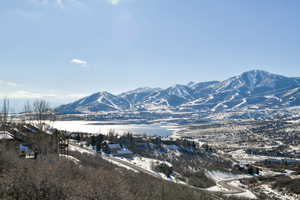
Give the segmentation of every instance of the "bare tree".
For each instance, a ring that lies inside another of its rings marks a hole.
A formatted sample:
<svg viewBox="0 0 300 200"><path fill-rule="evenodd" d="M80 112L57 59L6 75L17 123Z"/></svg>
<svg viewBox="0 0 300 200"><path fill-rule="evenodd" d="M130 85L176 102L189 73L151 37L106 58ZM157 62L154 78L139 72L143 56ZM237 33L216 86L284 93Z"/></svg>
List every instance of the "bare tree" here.
<svg viewBox="0 0 300 200"><path fill-rule="evenodd" d="M2 106L0 116L0 121L2 128L3 131L6 131L6 127L9 121L9 112L10 108L9 105L10 107L9 99L5 97L6 98L3 98Z"/></svg>
<svg viewBox="0 0 300 200"><path fill-rule="evenodd" d="M28 101L24 104L23 110L22 121L25 123L27 123L32 120L32 117L33 111L31 103Z"/></svg>
<svg viewBox="0 0 300 200"><path fill-rule="evenodd" d="M50 104L45 100L37 100L33 102L33 113L34 119L36 122L39 129L43 130L44 126L44 122L47 120L50 120L52 118L52 114L53 114L50 108Z"/></svg>

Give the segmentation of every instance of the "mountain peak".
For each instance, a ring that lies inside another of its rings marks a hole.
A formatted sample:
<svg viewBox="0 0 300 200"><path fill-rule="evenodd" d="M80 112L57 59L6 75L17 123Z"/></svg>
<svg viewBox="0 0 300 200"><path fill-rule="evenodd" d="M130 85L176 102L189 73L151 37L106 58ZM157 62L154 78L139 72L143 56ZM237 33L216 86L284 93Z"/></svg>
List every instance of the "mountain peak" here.
<svg viewBox="0 0 300 200"><path fill-rule="evenodd" d="M131 91L132 92L147 92L157 90L157 88L145 87L140 87L136 89Z"/></svg>
<svg viewBox="0 0 300 200"><path fill-rule="evenodd" d="M193 81L191 81L186 85L190 87L191 86L195 84L195 82Z"/></svg>
<svg viewBox="0 0 300 200"><path fill-rule="evenodd" d="M243 72L243 74L252 73L259 73L270 74L272 74L264 70L256 69L252 69L254 70L248 70L250 71Z"/></svg>
<svg viewBox="0 0 300 200"><path fill-rule="evenodd" d="M239 76L243 77L241 76L246 76L250 77L248 76L255 77L259 76L262 77L270 77L274 78L277 77L281 77L281 78L285 76L274 74L275 73L270 73L270 72L258 69L254 69L254 70L247 71L243 73Z"/></svg>

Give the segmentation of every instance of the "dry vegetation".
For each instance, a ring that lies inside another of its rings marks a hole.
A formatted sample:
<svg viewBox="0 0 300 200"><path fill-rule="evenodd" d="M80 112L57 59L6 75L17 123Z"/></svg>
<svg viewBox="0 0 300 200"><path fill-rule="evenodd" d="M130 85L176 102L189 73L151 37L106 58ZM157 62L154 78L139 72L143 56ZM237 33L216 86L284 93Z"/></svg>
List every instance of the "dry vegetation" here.
<svg viewBox="0 0 300 200"><path fill-rule="evenodd" d="M201 191L196 191L187 187L165 182L140 173L136 173L120 168L118 168L104 160L98 156L93 156L83 155L73 152L72 155L80 160L80 165L65 159L60 159L54 154L50 154L46 157L35 160L29 160L20 158L14 149L2 149L0 155L0 199L11 200L15 199L22 200L28 200L53 199L58 200L62 199L83 200L88 200L97 199L106 200L158 199L187 199L191 200L195 199L199 200L204 199L215 199L212 195Z"/></svg>

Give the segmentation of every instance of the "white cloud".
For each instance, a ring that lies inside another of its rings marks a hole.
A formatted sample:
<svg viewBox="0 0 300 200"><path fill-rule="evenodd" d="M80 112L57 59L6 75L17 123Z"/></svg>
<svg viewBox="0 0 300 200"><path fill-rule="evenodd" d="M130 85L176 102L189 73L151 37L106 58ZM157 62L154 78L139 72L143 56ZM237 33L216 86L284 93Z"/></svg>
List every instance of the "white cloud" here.
<svg viewBox="0 0 300 200"><path fill-rule="evenodd" d="M83 67L87 67L88 62L80 59L75 58L70 61L70 62L74 64L81 65Z"/></svg>
<svg viewBox="0 0 300 200"><path fill-rule="evenodd" d="M0 86L7 86L11 87L15 87L18 85L14 82L8 81L0 80Z"/></svg>
<svg viewBox="0 0 300 200"><path fill-rule="evenodd" d="M32 3L46 5L46 6L49 5L54 5L60 7L58 8L63 8L68 5L72 6L75 5L82 5L82 1L80 0L30 0Z"/></svg>
<svg viewBox="0 0 300 200"><path fill-rule="evenodd" d="M114 5L118 5L121 1L122 0L108 0L110 4Z"/></svg>
<svg viewBox="0 0 300 200"><path fill-rule="evenodd" d="M74 100L87 96L87 94L75 94L57 93L44 93L34 92L23 90L19 90L17 91L16 91L8 93L0 93L0 98L7 97L13 99L55 99L66 100L70 100L68 99Z"/></svg>
<svg viewBox="0 0 300 200"><path fill-rule="evenodd" d="M64 6L64 1L62 0L56 0L57 3L60 8L63 8Z"/></svg>
<svg viewBox="0 0 300 200"><path fill-rule="evenodd" d="M63 8L72 5L70 6L82 5L80 6L84 5L84 1L82 0L28 0L34 3L37 3L45 5L55 5L59 7L59 8ZM118 5L124 1L124 0L105 0L106 1L110 4L114 6ZM129 0L125 0L126 1L131 1Z"/></svg>
<svg viewBox="0 0 300 200"><path fill-rule="evenodd" d="M27 99L45 98L54 97L57 95L51 94L44 94L32 92L28 91L21 90L13 92L0 95L1 96L5 96L10 98L23 99L23 98L25 99L29 98Z"/></svg>

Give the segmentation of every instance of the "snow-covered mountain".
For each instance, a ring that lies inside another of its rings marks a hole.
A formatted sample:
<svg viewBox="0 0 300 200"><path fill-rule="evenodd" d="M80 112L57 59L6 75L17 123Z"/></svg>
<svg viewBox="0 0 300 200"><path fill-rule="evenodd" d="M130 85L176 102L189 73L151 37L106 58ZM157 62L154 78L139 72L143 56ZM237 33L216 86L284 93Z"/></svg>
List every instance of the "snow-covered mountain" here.
<svg viewBox="0 0 300 200"><path fill-rule="evenodd" d="M130 108L130 105L128 101L121 97L117 96L114 95L107 92L99 92L78 100L70 104L59 106L56 110L61 113L81 113L98 112L105 111L105 112L126 110Z"/></svg>
<svg viewBox="0 0 300 200"><path fill-rule="evenodd" d="M79 100L73 103L58 107L57 111L61 113L75 113L120 111L131 110L153 110L157 111L162 110L187 111L195 112L200 111L207 111L212 112L232 110L275 108L283 107L296 106L300 105L300 78L292 78L274 74L259 70L252 70L230 78L223 81L193 82L186 85L175 85L166 89L154 88L139 88L135 90L123 93L116 96L105 92L97 93L85 98Z"/></svg>
<svg viewBox="0 0 300 200"><path fill-rule="evenodd" d="M163 90L161 90L146 98L143 103L149 105L153 104L153 105L157 106L174 107L178 106L193 99L194 98L192 90L190 87L183 85L175 85Z"/></svg>
<svg viewBox="0 0 300 200"><path fill-rule="evenodd" d="M272 108L277 107L298 105L299 98L297 90L300 84L299 78L290 78L279 75L272 74L261 70L253 70L240 74L242 75L235 76L223 81L210 84L206 87L203 87L193 90L198 98L182 106L186 109L193 110L193 109L213 111L221 111L231 109L237 110L243 108ZM290 93L293 93L292 97Z"/></svg>
<svg viewBox="0 0 300 200"><path fill-rule="evenodd" d="M123 97L121 98L125 99L134 107L135 105L143 103L147 97L151 96L158 92L162 90L163 89L157 88L144 87L142 88L138 88L134 90L123 93L118 96Z"/></svg>

